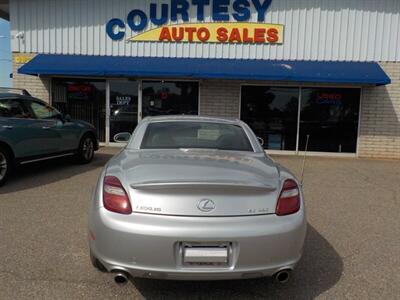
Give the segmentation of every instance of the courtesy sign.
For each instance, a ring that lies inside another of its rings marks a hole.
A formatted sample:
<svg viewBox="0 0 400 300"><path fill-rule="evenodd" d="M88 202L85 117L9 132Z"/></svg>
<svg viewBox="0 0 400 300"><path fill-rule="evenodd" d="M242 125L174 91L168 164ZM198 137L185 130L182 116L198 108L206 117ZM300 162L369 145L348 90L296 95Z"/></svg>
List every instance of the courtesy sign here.
<svg viewBox="0 0 400 300"><path fill-rule="evenodd" d="M169 4L163 4L149 3L149 15L142 10L135 9L128 13L125 21L115 18L110 20L106 26L107 35L113 40L125 39L131 42L163 42L176 43L180 42L197 43L219 43L278 44L283 43L284 26L279 24L271 24L265 23L265 16L272 0L171 0ZM196 19L189 17L189 12L196 11ZM257 22L249 22L250 18L256 14ZM131 37L126 37L128 28L134 33ZM149 23L153 24L152 29L147 30Z"/></svg>

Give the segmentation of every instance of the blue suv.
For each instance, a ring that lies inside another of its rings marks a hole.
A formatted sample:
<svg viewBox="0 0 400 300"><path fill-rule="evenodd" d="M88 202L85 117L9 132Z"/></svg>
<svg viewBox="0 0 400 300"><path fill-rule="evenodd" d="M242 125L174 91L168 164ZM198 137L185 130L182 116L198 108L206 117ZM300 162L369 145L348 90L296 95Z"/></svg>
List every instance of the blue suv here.
<svg viewBox="0 0 400 300"><path fill-rule="evenodd" d="M13 93L0 93L0 185L4 184L14 166L18 164L23 164L60 157L69 156L75 156L78 161L82 163L88 163L92 161L94 155L94 151L98 150L98 141L95 127L88 123L83 121L71 120L70 116L64 115L46 103L38 99L25 94L21 95Z"/></svg>

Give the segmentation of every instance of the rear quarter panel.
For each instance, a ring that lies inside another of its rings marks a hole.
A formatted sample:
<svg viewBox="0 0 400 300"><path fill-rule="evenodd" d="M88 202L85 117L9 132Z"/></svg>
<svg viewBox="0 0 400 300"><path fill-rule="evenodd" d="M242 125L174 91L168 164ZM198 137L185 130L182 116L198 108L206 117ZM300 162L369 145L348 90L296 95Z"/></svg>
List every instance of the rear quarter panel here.
<svg viewBox="0 0 400 300"><path fill-rule="evenodd" d="M31 144L34 143L32 138L32 134L30 133L29 128L31 121L30 119L25 119L3 118L0 117L0 141L8 145L12 149L13 153L16 158L33 155L32 152L35 147ZM12 126L12 130L6 128L6 126Z"/></svg>

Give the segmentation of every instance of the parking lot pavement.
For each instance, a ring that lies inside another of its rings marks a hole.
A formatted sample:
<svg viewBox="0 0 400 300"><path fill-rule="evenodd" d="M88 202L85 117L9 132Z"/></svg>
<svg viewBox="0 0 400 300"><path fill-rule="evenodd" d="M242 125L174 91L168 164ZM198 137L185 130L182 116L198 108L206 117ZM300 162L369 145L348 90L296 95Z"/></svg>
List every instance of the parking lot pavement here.
<svg viewBox="0 0 400 300"><path fill-rule="evenodd" d="M94 270L89 262L86 238L87 209L90 193L102 166L117 150L103 147L91 165L72 165L68 160L41 164L25 167L0 190L0 299L106 299L111 298L184 299L243 299L247 298L270 299L352 298L363 299L394 299L400 296L400 204L400 161L385 161L327 158L309 158L306 165L305 186L309 225L304 254L292 281L286 285L280 286L264 279L228 282L183 282L136 279L121 288L114 284L111 276ZM298 174L301 167L301 157L274 157L281 163Z"/></svg>

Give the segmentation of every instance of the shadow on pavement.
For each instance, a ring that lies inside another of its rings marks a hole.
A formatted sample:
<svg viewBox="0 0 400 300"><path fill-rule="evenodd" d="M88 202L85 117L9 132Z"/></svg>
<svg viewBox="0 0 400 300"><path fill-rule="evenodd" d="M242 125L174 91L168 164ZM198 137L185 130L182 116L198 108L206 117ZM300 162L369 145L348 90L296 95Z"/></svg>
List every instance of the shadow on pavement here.
<svg viewBox="0 0 400 300"><path fill-rule="evenodd" d="M49 184L69 178L104 166L105 164L113 155L104 153L96 153L92 162L88 164L82 165L78 164L71 158L55 159L27 165L23 165L16 168L7 182L0 189L0 194L6 194L33 188Z"/></svg>
<svg viewBox="0 0 400 300"><path fill-rule="evenodd" d="M343 269L343 263L339 255L326 239L322 236L309 224L304 251L303 257L294 273L291 281L285 285L281 285L274 283L268 278L248 280L232 281L198 282L172 281L167 281L143 279L133 279L132 282L145 299L247 299L251 298L266 299L273 299L282 298L289 299L293 298L300 299L310 299L314 298L333 287L340 279Z"/></svg>

